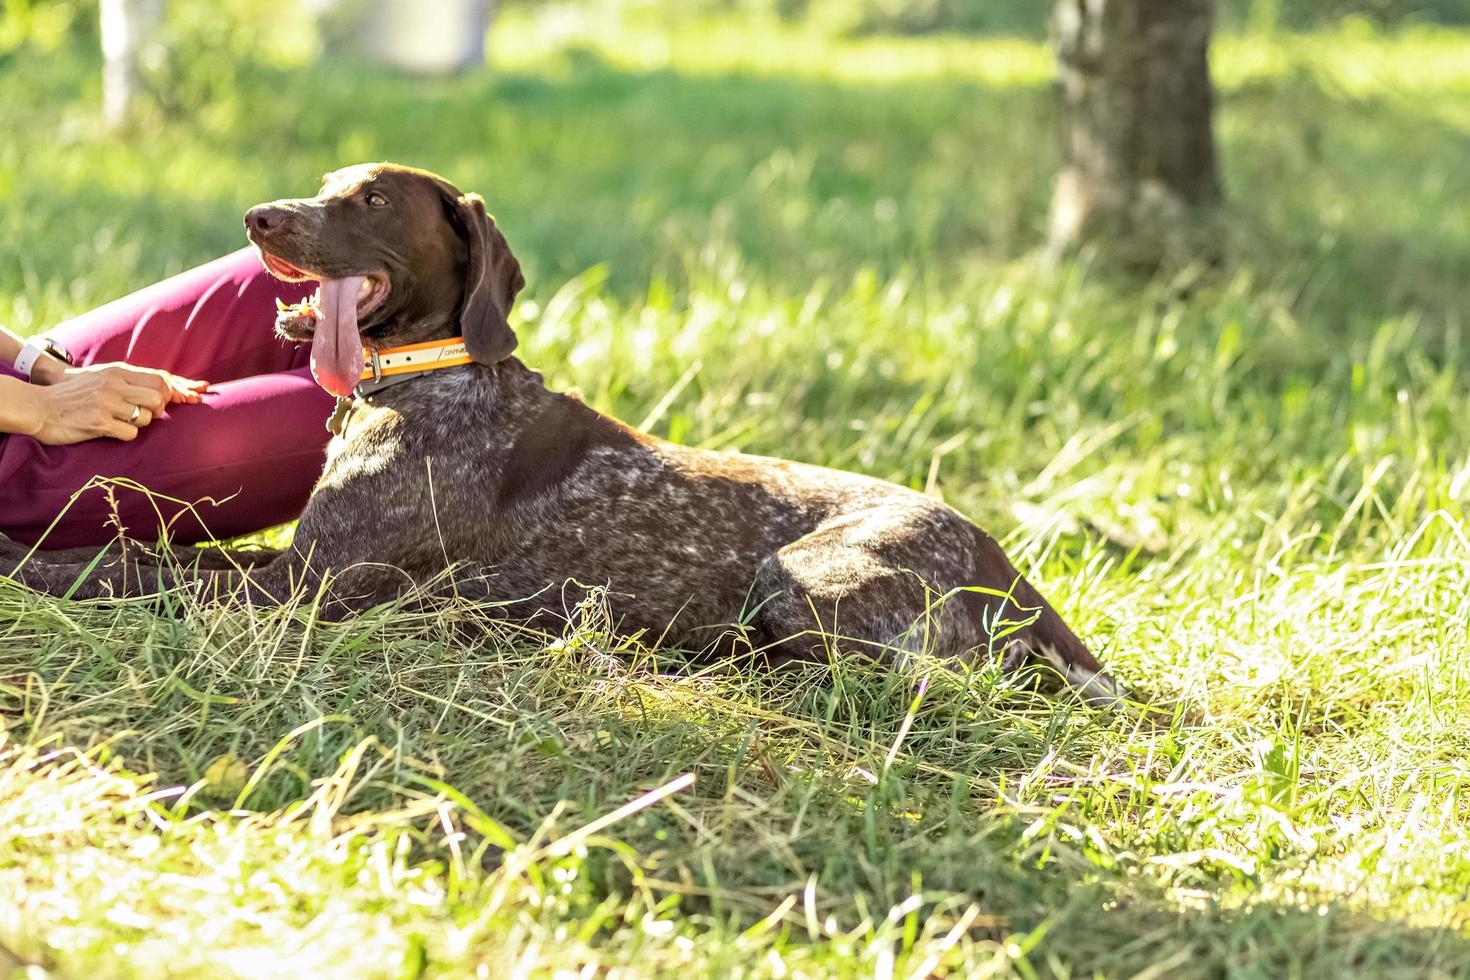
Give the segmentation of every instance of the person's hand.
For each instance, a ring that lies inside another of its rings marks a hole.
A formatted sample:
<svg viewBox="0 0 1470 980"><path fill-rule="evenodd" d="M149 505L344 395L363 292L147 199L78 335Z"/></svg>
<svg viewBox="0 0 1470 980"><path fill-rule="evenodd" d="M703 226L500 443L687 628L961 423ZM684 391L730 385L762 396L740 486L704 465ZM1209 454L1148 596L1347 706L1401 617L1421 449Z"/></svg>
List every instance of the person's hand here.
<svg viewBox="0 0 1470 980"><path fill-rule="evenodd" d="M79 368L65 368L48 383L43 378L33 397L37 423L28 433L44 444L65 445L100 437L132 441L141 429L152 423L169 403L193 403L201 401L208 383L177 377L162 371L139 368L124 364L105 364Z"/></svg>
<svg viewBox="0 0 1470 980"><path fill-rule="evenodd" d="M81 378L91 374L115 375L131 385L152 388L161 378L168 386L168 401L174 403L197 403L209 386L208 382L184 378L161 370L139 367L121 362L102 363L83 367L73 367L53 358L41 357L33 368L32 379L37 384L51 386L67 380Z"/></svg>

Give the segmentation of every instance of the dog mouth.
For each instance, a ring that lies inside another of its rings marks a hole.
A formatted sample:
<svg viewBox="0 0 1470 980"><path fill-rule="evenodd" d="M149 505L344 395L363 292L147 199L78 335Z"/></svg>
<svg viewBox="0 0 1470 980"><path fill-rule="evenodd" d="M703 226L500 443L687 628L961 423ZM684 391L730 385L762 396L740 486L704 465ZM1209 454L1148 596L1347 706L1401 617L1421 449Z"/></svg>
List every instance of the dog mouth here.
<svg viewBox="0 0 1470 980"><path fill-rule="evenodd" d="M272 276L287 282L316 281L320 284L315 294L303 302L291 306L277 299L278 310L275 328L278 335L295 342L311 341L311 369L316 380L326 390L341 397L349 396L360 379L365 363L359 323L382 305L392 289L387 272L378 271L346 276L332 276L296 265L257 246L262 263Z"/></svg>
<svg viewBox="0 0 1470 980"><path fill-rule="evenodd" d="M391 289L391 282L385 270L368 273L359 277L338 277L362 279L356 298L356 310L359 323L384 303ZM321 273L302 268L279 256L257 247L259 255L266 270L275 278L285 282L326 282L334 278ZM300 303L288 305L278 299L278 312L302 314L319 312L320 288L317 293ZM309 339L309 331L305 334L289 337L294 340ZM310 322L302 326L311 327Z"/></svg>
<svg viewBox="0 0 1470 980"><path fill-rule="evenodd" d="M276 328L286 339L298 342L310 340L321 318L322 291L320 285L318 290L300 302L291 305L278 298ZM359 323L372 312L381 306L390 291L386 276L370 275L359 277L349 277L359 281L354 303L356 316ZM296 281L311 281L330 282L334 280L307 277Z"/></svg>

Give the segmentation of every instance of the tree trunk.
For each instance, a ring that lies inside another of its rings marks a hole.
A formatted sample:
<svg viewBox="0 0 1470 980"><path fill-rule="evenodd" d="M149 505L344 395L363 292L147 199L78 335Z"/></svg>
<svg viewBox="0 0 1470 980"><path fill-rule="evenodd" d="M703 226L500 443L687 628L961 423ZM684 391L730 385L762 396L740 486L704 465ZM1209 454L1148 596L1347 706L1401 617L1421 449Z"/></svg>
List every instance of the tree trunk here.
<svg viewBox="0 0 1470 980"><path fill-rule="evenodd" d="M473 70L484 66L486 58L486 41L494 10L491 0L377 0L364 6L362 44L370 55L391 65L424 74L448 74Z"/></svg>
<svg viewBox="0 0 1470 980"><path fill-rule="evenodd" d="M100 38L104 57L103 80L103 113L106 124L112 128L119 128L126 123L141 93L141 53L161 13L161 0L100 0Z"/></svg>
<svg viewBox="0 0 1470 980"><path fill-rule="evenodd" d="M1094 243L1129 265L1155 268L1166 260L1216 254L1218 247L1209 212L1221 199L1212 126L1213 97L1207 56L1212 20L1212 0L1054 0L1051 27L1058 68L1060 165L1050 216L1050 244L1054 255Z"/></svg>

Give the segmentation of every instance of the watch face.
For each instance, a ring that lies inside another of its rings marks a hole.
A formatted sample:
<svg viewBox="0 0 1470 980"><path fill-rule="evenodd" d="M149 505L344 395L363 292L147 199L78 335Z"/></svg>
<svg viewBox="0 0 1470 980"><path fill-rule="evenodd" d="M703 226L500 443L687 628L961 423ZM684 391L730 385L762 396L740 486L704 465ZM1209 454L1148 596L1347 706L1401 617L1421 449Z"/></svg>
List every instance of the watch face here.
<svg viewBox="0 0 1470 980"><path fill-rule="evenodd" d="M54 341L47 339L44 343L45 348L48 353L57 358L70 365L74 363L70 354L62 347Z"/></svg>

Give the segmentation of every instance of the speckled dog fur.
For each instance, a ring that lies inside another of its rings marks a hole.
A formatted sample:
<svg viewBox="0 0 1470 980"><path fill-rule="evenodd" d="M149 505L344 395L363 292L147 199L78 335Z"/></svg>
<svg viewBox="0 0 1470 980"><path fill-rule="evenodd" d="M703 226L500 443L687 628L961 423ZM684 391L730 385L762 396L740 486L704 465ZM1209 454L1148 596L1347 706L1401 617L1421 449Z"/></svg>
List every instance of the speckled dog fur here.
<svg viewBox="0 0 1470 980"><path fill-rule="evenodd" d="M944 657L1003 656L1008 664L1044 659L1090 699L1112 699L1117 689L1081 641L1016 570L994 540L953 509L930 497L873 478L783 460L681 447L634 430L554 391L512 354L516 342L505 319L523 280L514 258L480 200L423 171L379 163L330 173L318 197L270 204L288 219L271 235L251 233L256 245L315 275L336 277L385 271L392 285L388 300L361 324L364 341L379 348L462 334L478 363L427 374L353 402L288 551L268 556L183 554L190 566L146 563L137 547L92 569L75 594L92 598L196 581L268 603L327 586L323 614L340 617L438 580L453 566L458 593L501 603L506 615L559 629L590 590L602 590L619 630L698 649L729 640L738 622L745 642L778 656L823 657L832 641L881 656L920 651ZM59 593L70 588L94 555L41 552L20 564L21 548L0 548L0 567L35 588ZM363 205L368 192L388 206ZM1007 636L1007 625L1035 620Z"/></svg>

